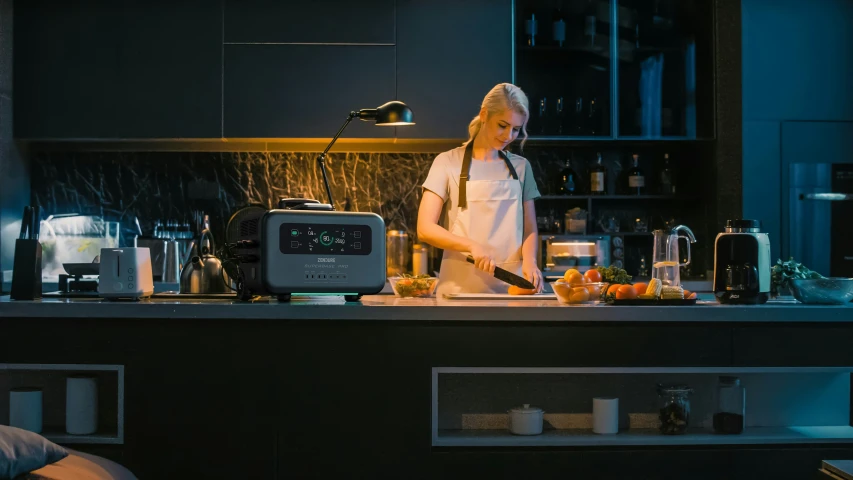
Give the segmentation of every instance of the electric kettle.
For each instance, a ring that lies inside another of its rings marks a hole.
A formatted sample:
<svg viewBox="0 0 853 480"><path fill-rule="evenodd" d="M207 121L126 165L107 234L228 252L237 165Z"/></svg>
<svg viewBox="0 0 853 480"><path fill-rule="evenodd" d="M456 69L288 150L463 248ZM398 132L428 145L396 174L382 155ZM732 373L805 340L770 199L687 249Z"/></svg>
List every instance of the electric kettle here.
<svg viewBox="0 0 853 480"><path fill-rule="evenodd" d="M231 293L228 284L229 280L220 260L214 255L215 247L212 233L208 230L203 230L197 243L199 255L193 256L182 268L180 282L180 294L218 294Z"/></svg>

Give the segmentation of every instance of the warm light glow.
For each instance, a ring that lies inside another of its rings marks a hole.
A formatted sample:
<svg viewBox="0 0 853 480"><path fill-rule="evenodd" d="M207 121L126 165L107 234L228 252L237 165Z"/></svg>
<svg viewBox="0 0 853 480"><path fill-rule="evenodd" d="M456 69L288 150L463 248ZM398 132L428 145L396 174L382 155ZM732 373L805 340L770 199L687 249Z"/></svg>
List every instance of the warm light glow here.
<svg viewBox="0 0 853 480"><path fill-rule="evenodd" d="M415 125L415 122L390 122L386 123L376 123L376 126L402 126Z"/></svg>
<svg viewBox="0 0 853 480"><path fill-rule="evenodd" d="M556 243L551 243L551 245L558 246L592 246L597 245L593 242L554 242Z"/></svg>

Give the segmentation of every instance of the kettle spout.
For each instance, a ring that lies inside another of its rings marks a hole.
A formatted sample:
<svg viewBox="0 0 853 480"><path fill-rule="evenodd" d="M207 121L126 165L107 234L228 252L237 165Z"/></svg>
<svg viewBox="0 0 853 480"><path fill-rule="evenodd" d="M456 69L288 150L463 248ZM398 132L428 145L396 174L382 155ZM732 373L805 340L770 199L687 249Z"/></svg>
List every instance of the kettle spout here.
<svg viewBox="0 0 853 480"><path fill-rule="evenodd" d="M689 239L690 243L696 243L696 238L691 229L684 225L678 225L672 229L672 234L678 234L678 232L682 231L686 233L686 237Z"/></svg>
<svg viewBox="0 0 853 480"><path fill-rule="evenodd" d="M200 268L204 266L204 263L200 256L193 256L191 260L191 263L196 267Z"/></svg>

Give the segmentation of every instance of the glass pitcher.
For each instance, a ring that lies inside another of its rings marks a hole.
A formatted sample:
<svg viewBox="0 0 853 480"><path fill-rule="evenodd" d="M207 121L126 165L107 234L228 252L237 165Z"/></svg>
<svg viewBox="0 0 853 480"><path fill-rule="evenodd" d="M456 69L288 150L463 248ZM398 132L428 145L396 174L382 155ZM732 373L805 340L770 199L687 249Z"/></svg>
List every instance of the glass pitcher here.
<svg viewBox="0 0 853 480"><path fill-rule="evenodd" d="M680 286L680 267L689 264L691 260L690 243L696 243L695 234L686 226L680 225L668 230L654 230L653 263L652 278L659 279L664 286ZM679 238L687 239L686 263L680 263L679 244ZM679 235L682 230L687 235Z"/></svg>

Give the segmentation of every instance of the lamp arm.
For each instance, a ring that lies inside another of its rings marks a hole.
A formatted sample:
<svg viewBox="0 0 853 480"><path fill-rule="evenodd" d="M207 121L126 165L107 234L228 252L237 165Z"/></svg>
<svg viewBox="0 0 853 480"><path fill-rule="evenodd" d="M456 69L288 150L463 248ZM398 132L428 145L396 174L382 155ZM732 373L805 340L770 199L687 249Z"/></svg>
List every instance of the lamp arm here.
<svg viewBox="0 0 853 480"><path fill-rule="evenodd" d="M326 191L332 210L335 210L334 203L328 179L325 163L328 152L354 117L358 116L357 112L353 111L348 116L345 122L322 153L318 156L317 161L320 167Z"/></svg>

